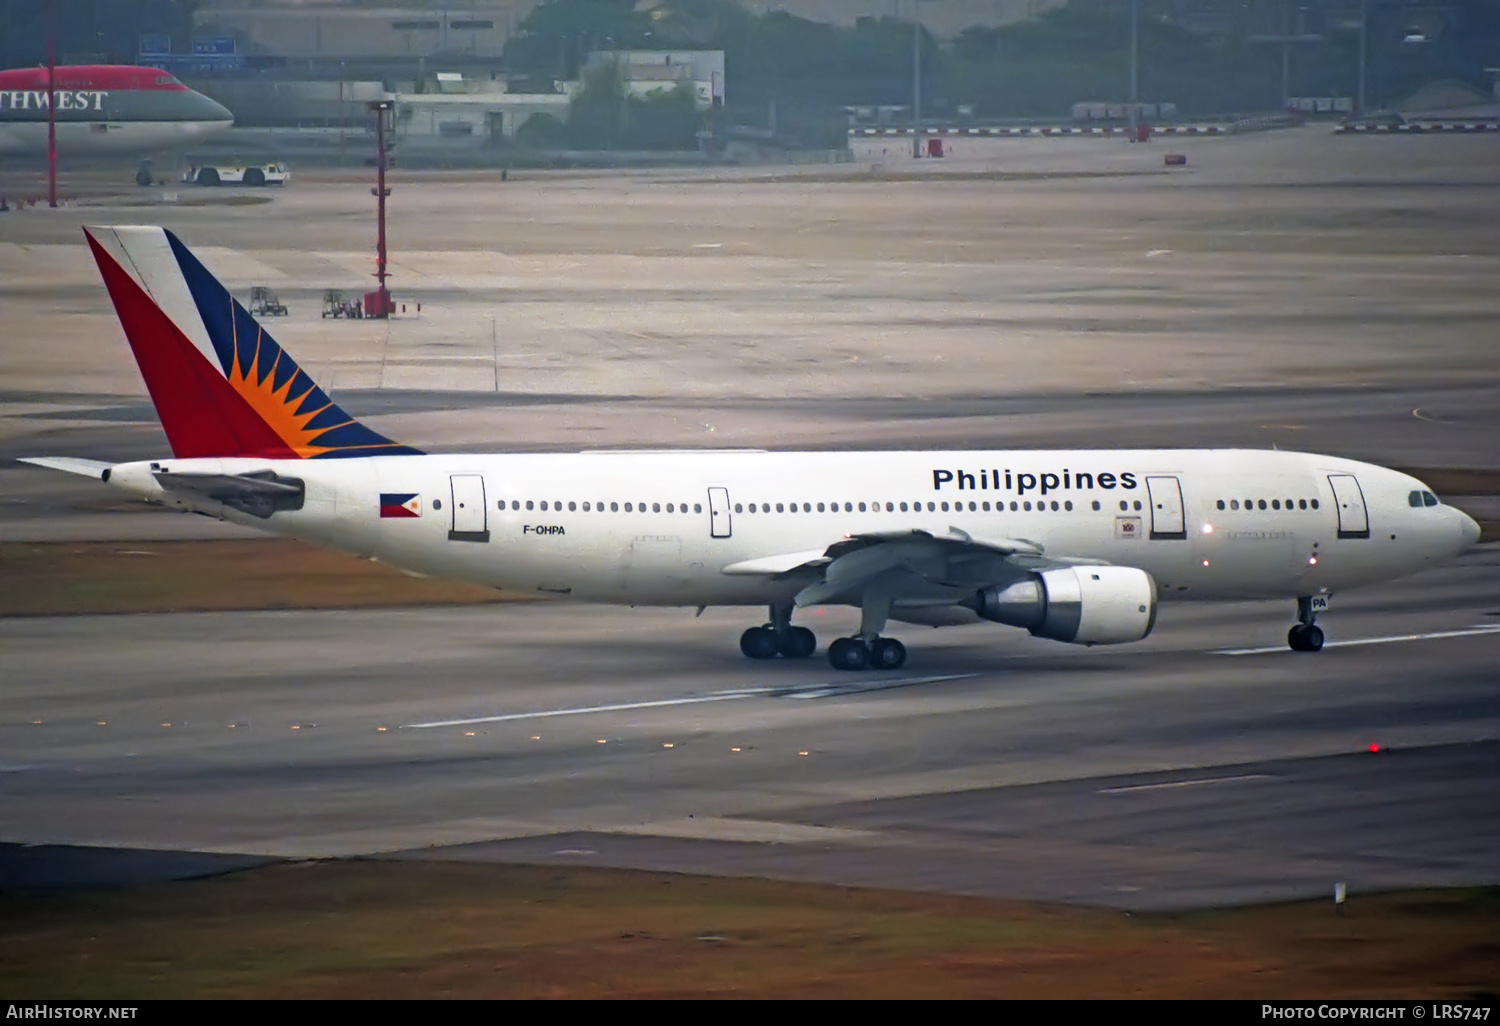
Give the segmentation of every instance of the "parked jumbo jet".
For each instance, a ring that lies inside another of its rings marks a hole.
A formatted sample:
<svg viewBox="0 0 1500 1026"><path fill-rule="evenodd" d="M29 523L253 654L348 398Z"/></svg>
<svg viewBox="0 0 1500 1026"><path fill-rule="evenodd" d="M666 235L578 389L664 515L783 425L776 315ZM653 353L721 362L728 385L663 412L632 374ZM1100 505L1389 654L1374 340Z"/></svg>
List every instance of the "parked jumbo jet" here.
<svg viewBox="0 0 1500 1026"><path fill-rule="evenodd" d="M854 452L657 451L560 454L425 454L384 437L350 417L321 390L172 233L158 227L87 228L88 240L172 447L172 458L117 464L48 456L26 461L100 479L141 498L349 551L415 572L590 602L644 605L769 607L769 623L744 631L740 649L752 659L808 657L817 647L812 631L790 623L799 608L840 603L863 611L859 634L831 642L827 658L838 669L900 668L907 655L900 641L881 635L890 621L939 626L987 621L1026 629L1038 637L1086 645L1134 642L1151 633L1161 600L1295 598L1298 616L1287 638L1294 651L1318 651L1324 640L1316 619L1336 590L1391 580L1450 559L1477 542L1479 525L1406 474L1342 458L1279 451L1169 450Z"/></svg>

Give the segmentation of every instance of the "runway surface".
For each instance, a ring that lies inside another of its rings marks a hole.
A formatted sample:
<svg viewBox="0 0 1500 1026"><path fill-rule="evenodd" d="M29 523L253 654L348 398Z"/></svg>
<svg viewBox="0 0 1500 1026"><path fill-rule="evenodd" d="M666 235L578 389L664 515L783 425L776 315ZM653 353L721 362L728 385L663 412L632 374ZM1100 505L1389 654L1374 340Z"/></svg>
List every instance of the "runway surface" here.
<svg viewBox="0 0 1500 1026"><path fill-rule="evenodd" d="M1280 648L1291 610L1275 603L1166 607L1153 637L1122 649L1075 650L999 627L901 631L914 656L899 674L841 674L821 660L750 664L734 648L751 611L587 609L547 604L484 608L33 618L0 621L5 683L0 696L0 837L12 841L289 857L365 854L609 865L801 879L1147 908L1240 902L1400 886L1495 882L1500 831L1492 812L1499 776L1500 552L1487 545L1453 565L1380 590L1342 596L1324 622L1336 646L1309 657ZM854 626L850 616L834 611L807 619L825 641Z"/></svg>

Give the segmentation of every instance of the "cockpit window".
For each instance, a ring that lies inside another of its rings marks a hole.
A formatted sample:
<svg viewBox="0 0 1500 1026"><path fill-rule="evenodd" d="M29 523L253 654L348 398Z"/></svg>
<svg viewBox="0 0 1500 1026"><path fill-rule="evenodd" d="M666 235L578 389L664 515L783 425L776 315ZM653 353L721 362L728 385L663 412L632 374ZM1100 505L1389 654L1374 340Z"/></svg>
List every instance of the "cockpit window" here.
<svg viewBox="0 0 1500 1026"><path fill-rule="evenodd" d="M1409 491L1408 500L1409 506L1420 509L1423 505L1423 499L1422 492L1417 490Z"/></svg>
<svg viewBox="0 0 1500 1026"><path fill-rule="evenodd" d="M1435 495L1428 491L1422 491L1422 495L1424 506L1431 507L1439 505L1439 501Z"/></svg>

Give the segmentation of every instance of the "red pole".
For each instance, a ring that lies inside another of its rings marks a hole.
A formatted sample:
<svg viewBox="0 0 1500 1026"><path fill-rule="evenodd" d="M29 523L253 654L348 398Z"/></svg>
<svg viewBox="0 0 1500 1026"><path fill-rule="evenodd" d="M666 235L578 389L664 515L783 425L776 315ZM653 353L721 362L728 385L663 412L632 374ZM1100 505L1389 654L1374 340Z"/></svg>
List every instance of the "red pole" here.
<svg viewBox="0 0 1500 1026"><path fill-rule="evenodd" d="M385 176L386 162L385 139L385 109L377 108L377 198L378 216L377 251L377 276L383 303L386 290L387 251L386 246L386 193Z"/></svg>
<svg viewBox="0 0 1500 1026"><path fill-rule="evenodd" d="M49 207L57 208L57 191L56 178L57 164L56 141L56 98L55 63L54 0L49 0L47 10L48 84L48 195Z"/></svg>

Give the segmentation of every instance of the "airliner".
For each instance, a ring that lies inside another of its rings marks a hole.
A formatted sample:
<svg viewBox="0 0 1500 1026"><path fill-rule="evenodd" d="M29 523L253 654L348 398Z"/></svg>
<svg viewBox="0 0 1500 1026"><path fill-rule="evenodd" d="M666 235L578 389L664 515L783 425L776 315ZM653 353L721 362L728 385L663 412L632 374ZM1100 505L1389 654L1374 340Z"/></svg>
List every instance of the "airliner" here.
<svg viewBox="0 0 1500 1026"><path fill-rule="evenodd" d="M49 108L55 105L57 151L66 155L99 155L152 152L184 146L233 126L233 115L225 106L191 89L170 74L154 68L119 65L69 65L54 68L55 89L49 92L47 67L0 70L0 154L46 154Z"/></svg>
<svg viewBox="0 0 1500 1026"><path fill-rule="evenodd" d="M1165 600L1295 599L1290 649L1317 652L1325 639L1316 621L1337 591L1391 580L1450 560L1477 542L1479 525L1406 473L1335 456L1260 450L907 451L903 452L609 451L562 454L427 454L385 437L351 417L316 384L171 232L155 226L86 227L85 233L170 444L171 457L115 464L67 457L33 457L25 462L89 476L143 499L351 552L416 574L459 579L516 592L626 605L765 607L768 619L743 631L739 647L752 660L807 658L818 648L814 634L791 619L810 606L842 605L860 609L859 632L826 645L827 659L839 670L895 670L907 661L905 645L884 633L890 622L923 625L1000 624L1058 642L1088 645L1134 642L1150 634Z"/></svg>

